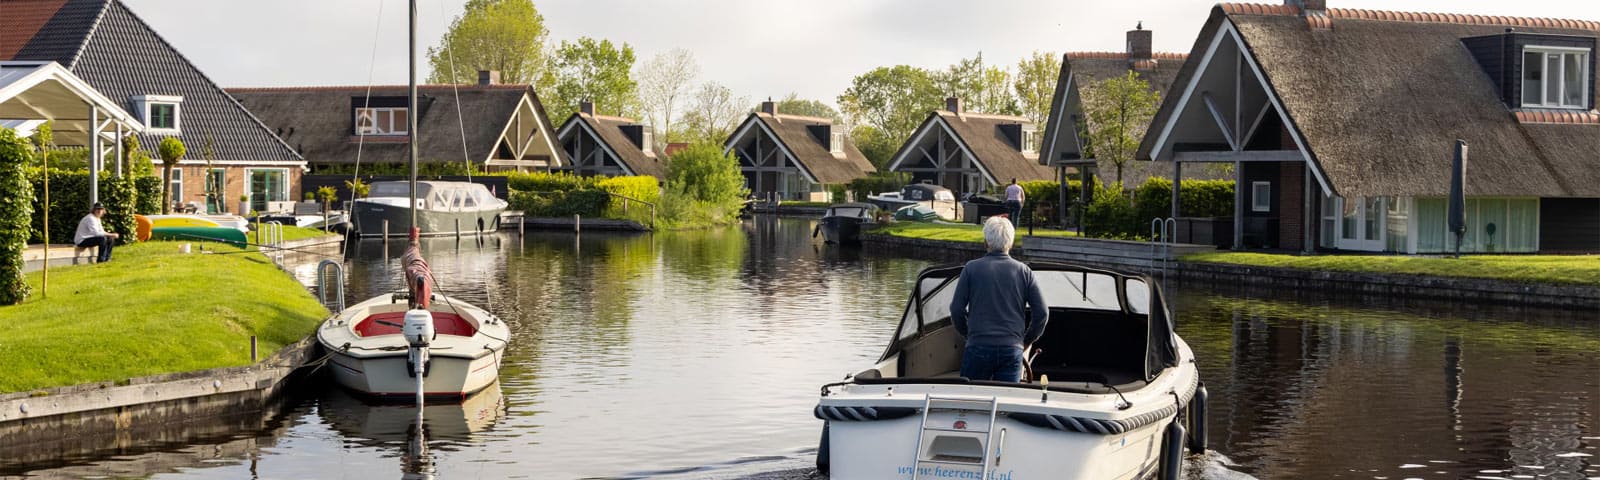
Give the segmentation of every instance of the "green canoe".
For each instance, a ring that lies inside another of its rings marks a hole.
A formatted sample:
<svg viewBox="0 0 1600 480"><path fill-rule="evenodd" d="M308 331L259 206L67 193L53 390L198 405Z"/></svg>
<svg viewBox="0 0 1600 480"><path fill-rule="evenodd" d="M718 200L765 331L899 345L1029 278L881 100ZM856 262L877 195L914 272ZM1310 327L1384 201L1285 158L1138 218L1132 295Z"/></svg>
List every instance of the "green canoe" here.
<svg viewBox="0 0 1600 480"><path fill-rule="evenodd" d="M230 244L242 248L246 246L247 240L246 233L235 228L223 227L156 227L151 230L152 239L187 241L210 241Z"/></svg>

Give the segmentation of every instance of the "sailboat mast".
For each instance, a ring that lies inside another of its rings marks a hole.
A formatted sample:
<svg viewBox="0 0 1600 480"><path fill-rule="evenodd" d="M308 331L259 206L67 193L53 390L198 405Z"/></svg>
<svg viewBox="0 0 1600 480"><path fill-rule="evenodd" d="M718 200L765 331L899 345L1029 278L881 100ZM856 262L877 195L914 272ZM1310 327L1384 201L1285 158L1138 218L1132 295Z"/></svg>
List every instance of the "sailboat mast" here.
<svg viewBox="0 0 1600 480"><path fill-rule="evenodd" d="M410 226L413 232L418 228L417 215L418 207L417 203L418 191L417 187L418 159L418 89L416 81L417 56L416 39L417 13L417 0L409 0L409 28L408 43L409 65L408 82L409 108L407 113L409 141L409 184L411 201L410 216Z"/></svg>

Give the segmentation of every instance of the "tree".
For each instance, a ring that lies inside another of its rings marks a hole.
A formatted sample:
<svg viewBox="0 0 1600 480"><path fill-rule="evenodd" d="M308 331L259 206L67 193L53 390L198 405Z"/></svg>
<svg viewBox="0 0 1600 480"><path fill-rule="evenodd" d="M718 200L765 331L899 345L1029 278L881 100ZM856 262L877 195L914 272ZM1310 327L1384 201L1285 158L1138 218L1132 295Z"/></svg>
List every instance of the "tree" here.
<svg viewBox="0 0 1600 480"><path fill-rule="evenodd" d="M1035 51L1029 56L1019 61L1015 77L1013 77L1013 88L1021 115L1027 117L1037 125L1044 125L1048 118L1055 84L1060 73L1061 61L1056 53Z"/></svg>
<svg viewBox="0 0 1600 480"><path fill-rule="evenodd" d="M689 110L684 115L679 139L695 143L720 143L729 136L748 111L749 97L735 97L731 89L714 82L706 82L696 89L689 105Z"/></svg>
<svg viewBox="0 0 1600 480"><path fill-rule="evenodd" d="M879 129L890 138L903 139L908 137L927 116L929 112L942 106L940 90L931 73L924 69L903 65L891 67L880 67L854 78L851 85L838 99L839 105L846 116Z"/></svg>
<svg viewBox="0 0 1600 480"><path fill-rule="evenodd" d="M1123 183L1123 169L1126 163L1132 159L1160 103L1159 95L1152 90L1147 82L1139 78L1136 72L1129 71L1126 75L1107 79L1092 83L1083 93L1083 102L1089 130L1088 141L1100 162L1109 162L1116 167L1118 186Z"/></svg>
<svg viewBox="0 0 1600 480"><path fill-rule="evenodd" d="M542 17L535 8L531 0L469 0L462 15L456 18L441 39L439 45L428 49L428 60L432 71L428 79L428 83L443 84L449 83L466 84L475 83L478 70L498 70L504 83L533 84L545 79L543 70L546 66L545 42L547 34ZM550 85L540 82L541 92Z"/></svg>
<svg viewBox="0 0 1600 480"><path fill-rule="evenodd" d="M651 125L657 127L656 140L666 142L672 140L672 125L674 118L674 108L681 98L690 94L695 80L701 70L690 51L680 48L675 48L657 55L642 65L639 70L639 97Z"/></svg>
<svg viewBox="0 0 1600 480"><path fill-rule="evenodd" d="M972 59L963 59L951 65L945 70L934 74L935 81L945 97L957 97L962 99L966 109L974 112L1013 115L1020 113L1015 98L1011 95L1009 74L1005 69L985 65L981 51Z"/></svg>
<svg viewBox="0 0 1600 480"><path fill-rule="evenodd" d="M899 148L902 140L888 135L882 130L870 125L858 125L851 131L851 136L855 144L876 168L881 171L886 169L892 157Z"/></svg>
<svg viewBox="0 0 1600 480"><path fill-rule="evenodd" d="M778 112L786 114L831 119L837 123L842 123L842 117L834 108L818 100L800 99L798 93L792 92L776 104Z"/></svg>
<svg viewBox="0 0 1600 480"><path fill-rule="evenodd" d="M663 207L669 222L679 226L690 226L719 225L737 221L748 191L736 157L730 152L724 152L720 144L707 142L694 144L674 154L666 164L667 190L663 200Z"/></svg>
<svg viewBox="0 0 1600 480"><path fill-rule="evenodd" d="M186 153L186 147L177 137L166 137L158 144L158 152L163 161L163 184L162 189L163 195L162 214L170 214L171 204L171 172Z"/></svg>
<svg viewBox="0 0 1600 480"><path fill-rule="evenodd" d="M551 60L551 66L546 70L553 93L544 104L552 118L565 118L578 110L579 103L586 99L604 108L611 109L627 116L636 110L638 84L630 75L635 59L632 47L625 43L618 47L608 40L583 37L574 42L562 41Z"/></svg>

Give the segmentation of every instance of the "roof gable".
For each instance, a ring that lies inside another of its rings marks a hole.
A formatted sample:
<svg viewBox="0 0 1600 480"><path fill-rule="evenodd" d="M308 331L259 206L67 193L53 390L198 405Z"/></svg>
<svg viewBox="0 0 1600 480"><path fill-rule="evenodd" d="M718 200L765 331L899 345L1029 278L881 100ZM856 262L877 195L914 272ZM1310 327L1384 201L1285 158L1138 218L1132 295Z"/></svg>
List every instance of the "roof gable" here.
<svg viewBox="0 0 1600 480"><path fill-rule="evenodd" d="M1124 75L1130 71L1138 73L1158 95L1164 97L1186 58L1185 54L1154 52L1149 60L1131 60L1127 53L1105 52L1070 52L1063 55L1062 63L1040 147L1040 162L1046 164L1079 159L1084 149L1077 134L1073 118L1082 116L1081 94L1084 86L1093 82Z"/></svg>
<svg viewBox="0 0 1600 480"><path fill-rule="evenodd" d="M604 150L634 175L647 175L665 179L665 164L659 155L648 155L623 132L621 128L626 125L637 125L638 121L627 118L585 114L580 112L572 114L560 129L560 137L564 145L571 136L580 134L587 135L603 146Z"/></svg>
<svg viewBox="0 0 1600 480"><path fill-rule="evenodd" d="M990 183L1002 183L1014 178L1024 181L1031 180L1049 180L1056 177L1052 168L1040 164L1032 155L1023 153L1014 141L1001 128L1009 125L1032 126L1028 119L1022 117L968 113L957 114L944 110L935 110L901 147L894 157L890 170L898 169L923 137L938 130L946 133L956 140L961 149L973 159L979 171L985 175Z"/></svg>
<svg viewBox="0 0 1600 480"><path fill-rule="evenodd" d="M774 139L790 159L801 166L805 174L817 184L842 184L877 171L848 135L845 136L843 153L836 155L814 135L809 127L834 124L831 119L781 114L775 115L763 112L751 113L746 120L724 144L729 150L744 136L756 130Z"/></svg>

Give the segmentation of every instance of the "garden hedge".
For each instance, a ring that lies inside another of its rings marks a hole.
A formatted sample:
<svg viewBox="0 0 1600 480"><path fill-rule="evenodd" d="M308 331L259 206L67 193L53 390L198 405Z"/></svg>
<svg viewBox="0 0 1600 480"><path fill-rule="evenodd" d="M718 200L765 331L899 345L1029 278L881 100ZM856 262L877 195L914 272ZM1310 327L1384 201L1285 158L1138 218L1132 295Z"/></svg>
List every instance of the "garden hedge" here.
<svg viewBox="0 0 1600 480"><path fill-rule="evenodd" d="M512 209L523 211L528 217L568 217L574 214L595 218L630 219L646 225L650 223L650 207L633 203L613 195L619 195L660 206L660 190L658 181L654 176L585 177L563 172L533 172L508 174L508 185L511 189L510 204Z"/></svg>
<svg viewBox="0 0 1600 480"><path fill-rule="evenodd" d="M30 219L33 209L32 200L34 196L32 186L28 180L26 166L33 156L33 150L27 141L16 136L13 130L0 128L0 305L14 305L22 302L31 293L24 276L22 254L27 247L30 230Z"/></svg>
<svg viewBox="0 0 1600 480"><path fill-rule="evenodd" d="M147 181L140 187L141 180L131 177L117 177L109 172L103 172L99 180L100 200L107 208L107 214L102 223L108 231L122 234L117 243L124 244L134 241L133 233L135 225L132 214L141 212L140 199L153 199L159 204L161 194L159 177L140 177L156 179L153 185ZM50 172L50 242L55 243L71 243L78 223L89 209L89 173L84 170L56 170L52 168ZM31 214L29 243L43 243L43 180L40 169L29 169L27 174L32 190L40 194L31 197Z"/></svg>
<svg viewBox="0 0 1600 480"><path fill-rule="evenodd" d="M1132 196L1124 194L1113 194L1114 190L1103 184L1097 189L1094 200L1085 213L1084 226L1089 236L1136 239L1148 237L1152 219L1169 217L1171 213L1171 180L1159 177L1153 177L1134 189ZM1232 180L1183 180L1180 192L1183 217L1227 217L1233 214L1234 189Z"/></svg>

